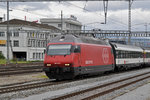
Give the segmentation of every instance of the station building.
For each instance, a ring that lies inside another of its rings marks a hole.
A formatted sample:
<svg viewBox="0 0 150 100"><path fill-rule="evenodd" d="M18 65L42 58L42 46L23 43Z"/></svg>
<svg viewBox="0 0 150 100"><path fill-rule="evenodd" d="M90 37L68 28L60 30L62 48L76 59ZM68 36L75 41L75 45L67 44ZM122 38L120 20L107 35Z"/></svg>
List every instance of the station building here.
<svg viewBox="0 0 150 100"><path fill-rule="evenodd" d="M43 24L45 24L53 26L59 29L61 29L61 26L63 31L64 29L65 31L68 30L81 30L82 29L82 25L81 22L78 21L77 18L71 15L70 18L63 18L61 22L61 19L59 18L46 18L40 19L40 22ZM61 24L62 22L62 25Z"/></svg>
<svg viewBox="0 0 150 100"><path fill-rule="evenodd" d="M60 30L57 28L53 26L45 25L33 22L26 21L17 19L13 19L9 21L9 34L10 38L9 53L9 57L10 59L25 60L27 61L42 60L44 59L44 50L46 46L47 43L50 42L51 38L52 38L60 34ZM0 51L7 59L7 21L0 23Z"/></svg>

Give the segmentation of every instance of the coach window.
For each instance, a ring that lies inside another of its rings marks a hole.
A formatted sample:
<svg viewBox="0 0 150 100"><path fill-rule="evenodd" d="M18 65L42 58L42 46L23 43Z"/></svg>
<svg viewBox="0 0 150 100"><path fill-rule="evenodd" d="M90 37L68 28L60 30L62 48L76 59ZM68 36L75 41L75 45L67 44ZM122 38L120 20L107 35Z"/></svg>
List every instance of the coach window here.
<svg viewBox="0 0 150 100"><path fill-rule="evenodd" d="M134 58L134 52L132 50L132 58Z"/></svg>
<svg viewBox="0 0 150 100"><path fill-rule="evenodd" d="M138 57L136 58L140 58L141 56L140 52L138 52Z"/></svg>
<svg viewBox="0 0 150 100"><path fill-rule="evenodd" d="M120 58L122 58L122 51L120 51Z"/></svg>
<svg viewBox="0 0 150 100"><path fill-rule="evenodd" d="M124 57L126 56L125 51L122 51L123 56L122 57L122 58L126 58Z"/></svg>
<svg viewBox="0 0 150 100"><path fill-rule="evenodd" d="M132 52L131 57L132 58L134 58L134 52L132 50L131 54Z"/></svg>
<svg viewBox="0 0 150 100"><path fill-rule="evenodd" d="M150 53L148 53L148 58L150 58Z"/></svg>
<svg viewBox="0 0 150 100"><path fill-rule="evenodd" d="M138 53L134 52L134 58L137 58L137 55L136 54Z"/></svg>
<svg viewBox="0 0 150 100"><path fill-rule="evenodd" d="M126 58L126 51L123 51L123 58Z"/></svg>
<svg viewBox="0 0 150 100"><path fill-rule="evenodd" d="M134 58L137 58L137 54L136 56L137 52L134 52Z"/></svg>
<svg viewBox="0 0 150 100"><path fill-rule="evenodd" d="M136 55L137 59L139 56L139 52L136 52L137 57Z"/></svg>
<svg viewBox="0 0 150 100"><path fill-rule="evenodd" d="M120 59L121 57L121 51L117 51L120 52L118 54Z"/></svg>
<svg viewBox="0 0 150 100"><path fill-rule="evenodd" d="M131 50L130 52L129 50L129 58L131 58L132 54Z"/></svg>
<svg viewBox="0 0 150 100"><path fill-rule="evenodd" d="M118 58L120 58L120 54L118 50L117 53L118 51L117 55L118 53Z"/></svg>
<svg viewBox="0 0 150 100"><path fill-rule="evenodd" d="M126 58L129 58L129 53L130 52L126 51Z"/></svg>
<svg viewBox="0 0 150 100"><path fill-rule="evenodd" d="M141 58L143 58L143 53L141 51Z"/></svg>

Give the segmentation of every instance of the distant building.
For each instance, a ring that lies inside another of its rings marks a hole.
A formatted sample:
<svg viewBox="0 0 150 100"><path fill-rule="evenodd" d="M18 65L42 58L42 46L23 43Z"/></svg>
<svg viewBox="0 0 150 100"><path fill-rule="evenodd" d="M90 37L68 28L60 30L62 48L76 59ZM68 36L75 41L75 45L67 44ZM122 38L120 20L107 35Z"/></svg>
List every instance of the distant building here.
<svg viewBox="0 0 150 100"><path fill-rule="evenodd" d="M9 51L10 59L16 58L19 60L28 60L26 61L33 60L43 60L44 56L44 50L46 46L46 45L51 39L52 38L58 35L60 33L56 33L53 31L60 31L59 29L53 26L46 25L40 24L33 22L26 21L22 20L14 19L9 21L9 27L10 33L9 31L10 37L10 42ZM1 51L6 58L7 58L7 38L7 21L5 22L0 23L0 53Z"/></svg>
<svg viewBox="0 0 150 100"><path fill-rule="evenodd" d="M78 21L77 18L76 18L72 16L69 18L63 18L62 23L63 23L62 30L81 30L82 29L82 25L81 22ZM40 19L40 22L43 24L45 24L53 26L59 28L57 29L61 29L61 19L59 18L42 18L44 19Z"/></svg>

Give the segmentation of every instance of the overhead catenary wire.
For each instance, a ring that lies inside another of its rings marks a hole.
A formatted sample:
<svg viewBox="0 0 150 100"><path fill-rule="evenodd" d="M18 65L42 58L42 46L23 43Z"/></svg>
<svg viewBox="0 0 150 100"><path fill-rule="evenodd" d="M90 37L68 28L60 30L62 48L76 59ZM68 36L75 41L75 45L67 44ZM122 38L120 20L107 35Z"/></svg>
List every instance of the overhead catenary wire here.
<svg viewBox="0 0 150 100"><path fill-rule="evenodd" d="M109 18L107 18L113 22L126 26L127 26L127 24L119 21L115 19ZM81 9L87 11L87 12L91 12L90 10L87 9L76 5L69 2L66 2L69 4ZM100 16L105 17L105 16L96 12L92 12L96 15Z"/></svg>
<svg viewBox="0 0 150 100"><path fill-rule="evenodd" d="M33 12L21 9L13 8L15 7L9 7L12 9L22 11L27 13L36 15L41 16L47 18L50 16L40 14L38 13ZM110 21L120 24L126 26L127 26L127 24L117 20L116 19L108 18ZM88 12L91 12L90 10L89 10L84 7L84 8L76 5L69 2L67 2L67 3L76 7L84 10ZM104 17L105 16L101 14L96 12L92 12L92 13L96 15ZM0 6L7 7L4 5L0 5ZM87 1L86 4L87 6ZM61 3L62 3L62 2L61 1ZM12 14L12 16L13 16L13 15ZM18 17L18 16L17 15L17 17ZM122 27L123 27L124 26L122 26Z"/></svg>

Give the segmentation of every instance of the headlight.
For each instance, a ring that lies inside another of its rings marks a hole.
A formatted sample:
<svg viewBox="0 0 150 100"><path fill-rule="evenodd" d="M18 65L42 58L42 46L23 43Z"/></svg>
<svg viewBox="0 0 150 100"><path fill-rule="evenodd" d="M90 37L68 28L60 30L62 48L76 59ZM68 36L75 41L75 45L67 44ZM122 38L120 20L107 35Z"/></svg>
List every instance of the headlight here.
<svg viewBox="0 0 150 100"><path fill-rule="evenodd" d="M51 66L51 64L47 64L47 66Z"/></svg>
<svg viewBox="0 0 150 100"><path fill-rule="evenodd" d="M65 64L65 66L70 66L70 64Z"/></svg>

